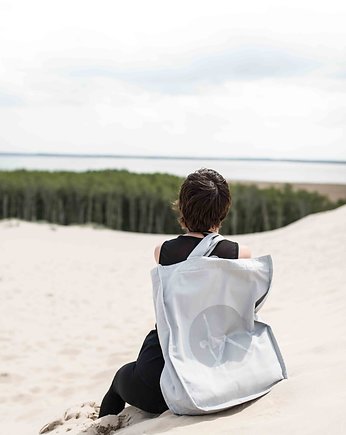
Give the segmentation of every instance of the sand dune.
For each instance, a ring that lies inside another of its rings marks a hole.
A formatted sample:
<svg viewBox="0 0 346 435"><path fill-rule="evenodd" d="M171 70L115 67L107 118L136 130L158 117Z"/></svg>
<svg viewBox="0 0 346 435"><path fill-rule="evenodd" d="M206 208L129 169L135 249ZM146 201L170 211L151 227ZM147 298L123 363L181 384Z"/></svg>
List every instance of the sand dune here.
<svg viewBox="0 0 346 435"><path fill-rule="evenodd" d="M75 226L67 227L11 220L0 222L0 434L36 435L45 424L52 424L45 429L49 435L61 433L78 434L84 429L88 435L100 433L135 434L288 434L346 434L345 402L346 398L346 288L345 283L346 205L338 209L309 216L284 228L268 232L230 237L250 246L254 257L271 253L274 264L274 279L271 294L260 314L272 327L287 365L289 379L276 384L270 393L257 400L221 413L201 417L175 416L169 410L158 417L140 411L132 407L126 407L121 416L96 420L97 408L116 370L124 363L135 360L145 336L155 325L149 270L154 266L153 247L170 236L137 234Z"/></svg>

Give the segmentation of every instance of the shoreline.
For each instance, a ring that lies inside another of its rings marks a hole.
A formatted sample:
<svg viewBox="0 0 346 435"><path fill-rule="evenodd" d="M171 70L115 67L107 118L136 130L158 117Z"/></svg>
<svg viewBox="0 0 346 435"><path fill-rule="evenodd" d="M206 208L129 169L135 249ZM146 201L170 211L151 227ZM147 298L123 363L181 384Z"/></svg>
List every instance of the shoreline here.
<svg viewBox="0 0 346 435"><path fill-rule="evenodd" d="M237 156L233 157L227 156L200 156L198 157L190 155L187 156L183 155L147 155L125 154L121 154L103 153L99 154L89 153L70 153L48 152L18 152L0 151L0 156L5 157L34 157L57 158L112 158L117 159L158 160L185 160L202 161L206 160L217 161L237 161L260 162L278 162L307 163L346 164L346 160L333 159L314 159L294 158L276 157L278 158L268 157L253 157Z"/></svg>
<svg viewBox="0 0 346 435"><path fill-rule="evenodd" d="M283 188L285 184L290 184L295 191L302 189L311 192L316 192L322 195L327 196L330 200L335 201L339 199L346 199L346 184L326 183L306 183L284 182L276 182L254 181L237 180L233 180L230 184L235 184L250 185L254 185L261 189L270 188L270 187L279 188Z"/></svg>

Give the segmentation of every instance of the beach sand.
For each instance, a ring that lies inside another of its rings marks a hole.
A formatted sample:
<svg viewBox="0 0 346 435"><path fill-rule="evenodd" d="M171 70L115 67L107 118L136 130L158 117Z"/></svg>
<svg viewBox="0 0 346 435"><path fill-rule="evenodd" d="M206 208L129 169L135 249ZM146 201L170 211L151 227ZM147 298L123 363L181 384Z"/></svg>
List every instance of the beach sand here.
<svg viewBox="0 0 346 435"><path fill-rule="evenodd" d="M271 254L274 265L273 289L259 315L273 328L287 366L288 378L273 387L270 393L254 401L217 414L194 417L173 415L169 410L158 417L127 406L121 416L108 417L95 421L99 404L117 369L126 363L135 360L145 337L155 324L150 275L150 270L155 266L153 252L155 245L171 237L160 235L138 234L76 226L65 227L44 223L32 223L14 220L0 221L0 433L6 435L36 435L45 424L47 434L67 433L75 435L85 429L87 434L108 433L127 434L289 434L346 434L345 404L346 400L346 288L345 283L346 205L337 209L308 216L286 227L268 232L229 237L250 247L254 257Z"/></svg>

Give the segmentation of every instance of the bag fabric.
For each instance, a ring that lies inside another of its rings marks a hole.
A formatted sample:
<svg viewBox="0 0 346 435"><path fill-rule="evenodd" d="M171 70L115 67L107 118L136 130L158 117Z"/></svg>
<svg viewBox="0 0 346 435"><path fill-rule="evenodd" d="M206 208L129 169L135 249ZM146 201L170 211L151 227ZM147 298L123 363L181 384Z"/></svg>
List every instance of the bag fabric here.
<svg viewBox="0 0 346 435"><path fill-rule="evenodd" d="M270 255L255 258L231 260L208 256L223 237L212 232L200 242L185 261L167 266L158 265L151 271L154 304L158 334L165 363L160 380L161 390L168 407L175 414L196 415L217 412L256 398L267 393L278 382L287 377L286 367L277 343L270 326L258 317L257 313L267 299L272 279L272 261ZM255 307L256 301L260 303Z"/></svg>

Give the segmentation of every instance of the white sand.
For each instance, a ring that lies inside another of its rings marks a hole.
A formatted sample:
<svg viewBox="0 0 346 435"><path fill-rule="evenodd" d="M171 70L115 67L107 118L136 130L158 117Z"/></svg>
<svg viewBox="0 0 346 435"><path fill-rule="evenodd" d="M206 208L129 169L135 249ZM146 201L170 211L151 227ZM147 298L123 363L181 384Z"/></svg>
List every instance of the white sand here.
<svg viewBox="0 0 346 435"><path fill-rule="evenodd" d="M42 426L62 417L66 409L78 405L65 415L66 422L48 434L62 433L77 434L83 428L91 425L98 409L92 404L80 406L83 402L100 402L116 371L123 364L136 359L144 338L155 323L149 270L154 267L153 248L168 236L137 234L72 226L68 227L9 220L0 223L0 433L6 435L36 435ZM169 410L157 418L130 407L125 408L122 418L114 417L100 422L104 425L123 426L116 434L267 434L346 434L346 288L345 283L346 205L336 210L312 215L284 228L270 232L239 236L232 239L250 246L254 257L271 253L274 264L274 279L271 294L259 315L272 326L286 363L289 378L276 385L269 394L252 403L217 414L201 417L174 416ZM102 433L91 426L87 434Z"/></svg>

